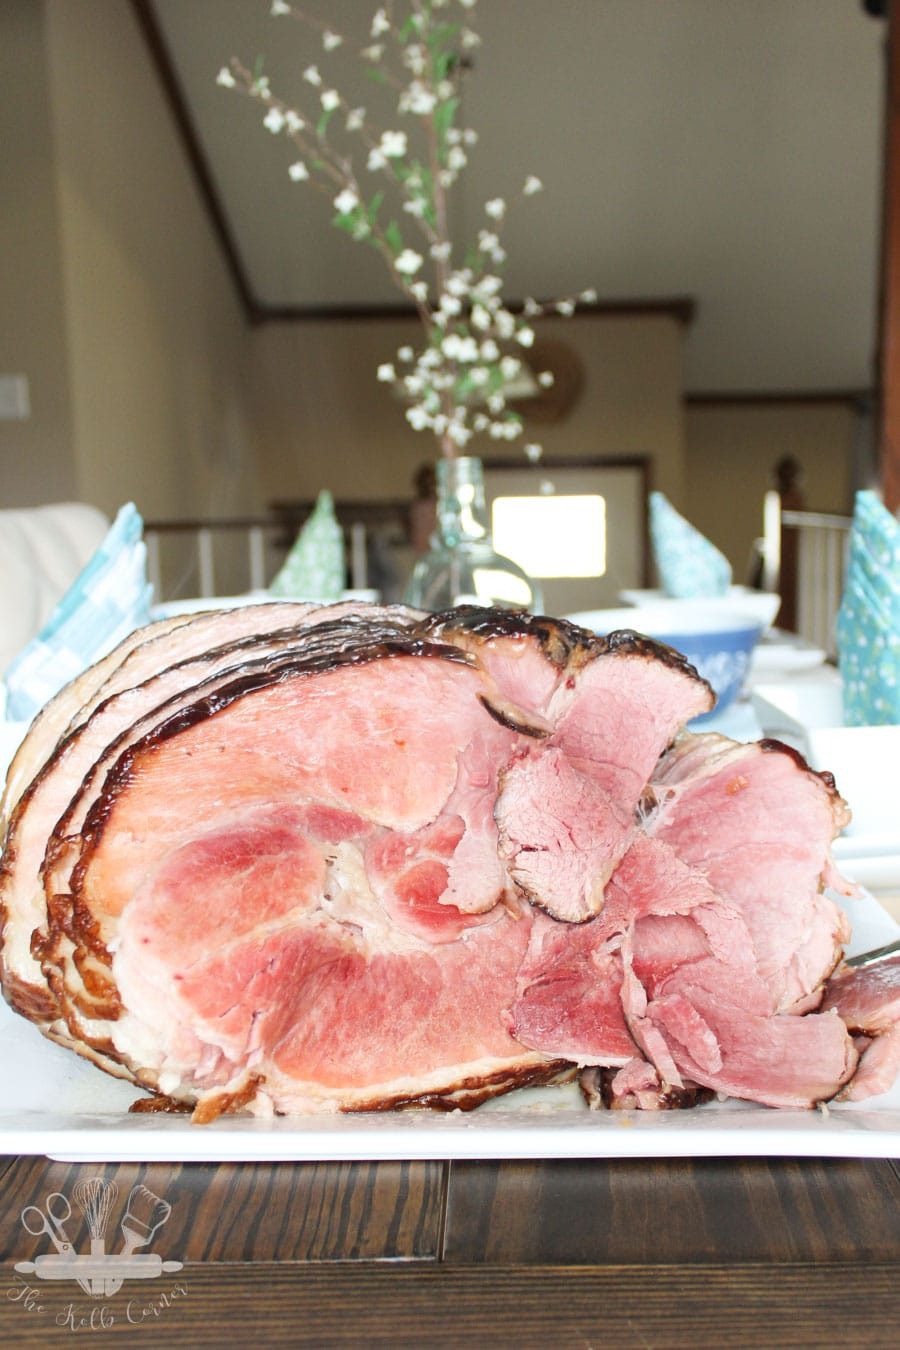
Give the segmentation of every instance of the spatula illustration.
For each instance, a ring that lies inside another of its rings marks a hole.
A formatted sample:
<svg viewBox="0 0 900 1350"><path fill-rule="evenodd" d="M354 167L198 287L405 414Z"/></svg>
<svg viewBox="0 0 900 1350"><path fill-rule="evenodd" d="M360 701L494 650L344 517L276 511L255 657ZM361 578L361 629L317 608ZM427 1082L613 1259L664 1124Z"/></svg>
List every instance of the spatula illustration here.
<svg viewBox="0 0 900 1350"><path fill-rule="evenodd" d="M171 1205L157 1196L143 1185L137 1184L131 1189L126 1210L120 1222L120 1227L125 1240L122 1249L117 1255L119 1260L126 1259L132 1255L136 1248L146 1246L160 1227L167 1221L171 1213Z"/></svg>

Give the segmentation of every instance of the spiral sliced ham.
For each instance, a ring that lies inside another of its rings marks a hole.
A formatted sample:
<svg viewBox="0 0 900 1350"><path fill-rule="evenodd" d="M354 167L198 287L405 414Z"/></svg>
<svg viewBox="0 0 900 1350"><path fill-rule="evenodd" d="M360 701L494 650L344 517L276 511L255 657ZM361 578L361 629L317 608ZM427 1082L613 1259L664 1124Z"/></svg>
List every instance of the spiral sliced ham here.
<svg viewBox="0 0 900 1350"><path fill-rule="evenodd" d="M50 1036L149 1090L158 1105L188 1107L201 1122L238 1108L258 1113L380 1109L407 1104L467 1106L525 1083L551 1081L589 1065L606 1074L605 1099L640 1106L690 1101L709 1089L776 1105L807 1105L833 1096L853 1078L859 1052L841 1017L815 1011L847 937L842 914L822 890L837 881L828 848L846 813L832 782L774 744L747 747L682 730L713 701L710 689L678 654L628 630L600 639L565 622L470 608L425 617L408 610L273 604L153 625L63 692L35 723L10 772L0 894L3 994Z"/></svg>

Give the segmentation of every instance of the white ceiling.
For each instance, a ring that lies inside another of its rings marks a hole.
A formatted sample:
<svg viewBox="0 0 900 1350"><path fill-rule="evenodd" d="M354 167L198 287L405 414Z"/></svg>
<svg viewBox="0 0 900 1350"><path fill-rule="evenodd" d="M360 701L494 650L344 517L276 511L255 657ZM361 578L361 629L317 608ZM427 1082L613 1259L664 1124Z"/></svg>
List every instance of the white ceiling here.
<svg viewBox="0 0 900 1350"><path fill-rule="evenodd" d="M685 384L688 391L812 391L869 387L873 384L885 24L865 14L860 0L479 0L471 19L483 42L464 84L463 119L480 137L456 192L454 235L467 243L483 222L482 203L492 196L514 197L528 173L540 175L547 191L523 202L506 223L507 298L563 295L593 285L603 301L692 296L699 307L687 338ZM265 131L257 105L216 85L216 72L234 54L251 67L261 54L274 91L302 110L310 90L300 73L314 59L354 104L379 96L351 52L365 44L375 0L308 0L304 7L346 35L348 51L325 58L314 37L289 19L269 17L270 0L152 0L253 294L267 306L382 305L398 301L378 256L332 229L327 202L307 185L289 181L290 143Z"/></svg>

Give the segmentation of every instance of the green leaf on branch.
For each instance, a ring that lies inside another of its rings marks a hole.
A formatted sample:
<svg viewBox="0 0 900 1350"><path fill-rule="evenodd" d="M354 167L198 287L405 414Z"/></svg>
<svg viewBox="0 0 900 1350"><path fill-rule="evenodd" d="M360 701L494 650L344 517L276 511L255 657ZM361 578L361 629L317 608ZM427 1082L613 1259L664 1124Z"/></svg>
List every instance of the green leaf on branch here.
<svg viewBox="0 0 900 1350"><path fill-rule="evenodd" d="M384 234L385 240L395 257L404 249L404 242L402 233L396 221L392 220L385 229Z"/></svg>

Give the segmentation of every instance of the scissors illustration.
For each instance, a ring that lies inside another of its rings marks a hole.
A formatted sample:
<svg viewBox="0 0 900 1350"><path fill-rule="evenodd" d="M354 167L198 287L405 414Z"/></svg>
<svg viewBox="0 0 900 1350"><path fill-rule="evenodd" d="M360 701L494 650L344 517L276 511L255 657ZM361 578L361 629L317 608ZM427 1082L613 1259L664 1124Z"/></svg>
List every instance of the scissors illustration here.
<svg viewBox="0 0 900 1350"><path fill-rule="evenodd" d="M72 1254L73 1248L67 1237L63 1225L72 1215L71 1205L62 1193L54 1192L47 1196L45 1201L46 1211L34 1206L28 1206L22 1211L21 1218L23 1225L29 1233L36 1237L45 1232L60 1255L68 1256Z"/></svg>

